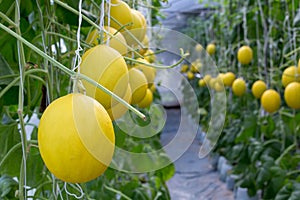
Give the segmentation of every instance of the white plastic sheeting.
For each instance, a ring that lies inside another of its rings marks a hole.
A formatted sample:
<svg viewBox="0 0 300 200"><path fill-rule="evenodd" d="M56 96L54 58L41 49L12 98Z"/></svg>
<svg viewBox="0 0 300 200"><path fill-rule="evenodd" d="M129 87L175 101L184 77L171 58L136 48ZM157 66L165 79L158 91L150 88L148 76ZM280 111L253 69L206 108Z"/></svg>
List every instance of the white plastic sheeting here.
<svg viewBox="0 0 300 200"><path fill-rule="evenodd" d="M196 0L169 0L167 1L169 2L164 4L164 8L161 10L163 13L165 17L161 19L162 24L167 28L178 30L186 26L187 23L187 19L192 16L197 16L202 14L205 10L210 9L211 6L214 6L218 4L208 0L200 0L202 1Z"/></svg>

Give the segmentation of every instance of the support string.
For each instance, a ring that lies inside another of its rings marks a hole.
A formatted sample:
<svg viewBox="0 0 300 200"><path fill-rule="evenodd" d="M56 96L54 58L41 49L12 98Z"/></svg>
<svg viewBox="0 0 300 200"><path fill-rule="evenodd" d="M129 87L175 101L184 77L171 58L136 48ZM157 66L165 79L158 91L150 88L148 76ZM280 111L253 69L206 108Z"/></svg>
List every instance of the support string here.
<svg viewBox="0 0 300 200"><path fill-rule="evenodd" d="M64 188L67 194L71 196L72 196L77 199L81 199L84 195L83 191L80 185L76 183L75 186L76 186L75 189L80 192L80 196L75 195L77 194L71 193L69 192L67 188L67 182L64 183Z"/></svg>
<svg viewBox="0 0 300 200"><path fill-rule="evenodd" d="M85 91L85 90L82 83L81 82L78 77L78 74L80 74L80 65L82 60L79 52L83 50L80 44L80 34L82 19L82 0L79 0L78 13L79 11L78 27L76 35L77 44L77 48L75 51L75 59L74 63L73 70L77 70L77 74L73 83L73 92L76 92Z"/></svg>
<svg viewBox="0 0 300 200"><path fill-rule="evenodd" d="M109 33L110 29L109 31L110 27L110 14L111 4L110 0L106 0L107 4L106 3L107 7L107 22L108 30L107 30ZM110 38L111 37L107 37L106 45L109 46Z"/></svg>

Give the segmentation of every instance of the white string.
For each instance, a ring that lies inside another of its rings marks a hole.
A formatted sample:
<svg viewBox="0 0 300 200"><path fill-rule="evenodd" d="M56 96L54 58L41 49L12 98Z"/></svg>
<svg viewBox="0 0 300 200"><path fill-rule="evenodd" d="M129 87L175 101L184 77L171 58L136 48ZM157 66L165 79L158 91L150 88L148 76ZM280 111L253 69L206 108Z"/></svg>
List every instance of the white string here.
<svg viewBox="0 0 300 200"><path fill-rule="evenodd" d="M79 12L78 27L76 37L77 35L77 49L75 51L75 60L73 69L78 69L78 73L80 73L80 65L82 60L80 55L80 51L82 51L82 48L80 44L80 34L82 19L82 0L79 0Z"/></svg>
<svg viewBox="0 0 300 200"><path fill-rule="evenodd" d="M107 4L106 3L107 7L107 24L108 30L106 31L110 32L109 28L110 30L110 14L111 4L110 0L106 0ZM107 37L106 45L109 46L110 38L111 37Z"/></svg>
<svg viewBox="0 0 300 200"><path fill-rule="evenodd" d="M273 38L271 32L272 34L271 30L273 29L274 23L270 23L268 34L268 39L267 43L268 41L269 53L269 58L273 58ZM274 73L273 68L274 70L273 65L274 67L273 59L269 59L269 85L272 86L273 75ZM268 13L270 17L269 18L270 21L273 21L272 16L272 12L271 14L272 10L270 9L269 8L269 13ZM267 3L270 5L272 5L272 0L271 0Z"/></svg>
<svg viewBox="0 0 300 200"><path fill-rule="evenodd" d="M262 80L263 80L262 74L261 72L261 68L260 70L262 61L261 56L263 55L260 53L261 49L261 45L259 37L259 24L258 19L259 21L258 11L256 11L255 14L256 30L256 36L257 52L257 58L258 66L257 64L258 69L259 79ZM254 5L258 6L257 3Z"/></svg>
<svg viewBox="0 0 300 200"><path fill-rule="evenodd" d="M100 32L102 28L103 31L104 24L105 14L104 10L105 12L104 8L106 7L104 7L105 1L103 0L101 4L100 20L99 27L100 28L99 31Z"/></svg>
<svg viewBox="0 0 300 200"><path fill-rule="evenodd" d="M100 42L102 42L103 36L103 31L106 32L105 28L104 30L105 16L105 9L104 11L105 5L105 0L104 0L101 2L100 13L100 19L99 23L98 32L100 38Z"/></svg>
<svg viewBox="0 0 300 200"><path fill-rule="evenodd" d="M238 27L238 37L237 35L238 39L238 45L237 45L240 49L241 45L240 38L241 38L240 33L240 27ZM238 62L238 73L237 71L238 76L241 76L241 64L242 63ZM240 3L238 3L237 7L238 5L238 9L240 9Z"/></svg>
<svg viewBox="0 0 300 200"><path fill-rule="evenodd" d="M62 191L61 192L58 182L56 185L58 195L59 195L61 200L63 200Z"/></svg>
<svg viewBox="0 0 300 200"><path fill-rule="evenodd" d="M247 9L248 1L245 1L244 4L243 9L242 7L243 13L243 23L244 35L244 39L247 45L249 45L249 41L247 35L248 30L247 29Z"/></svg>
<svg viewBox="0 0 300 200"><path fill-rule="evenodd" d="M80 44L80 34L82 19L82 0L79 0L78 8L79 16L78 23L78 27L76 36L77 44L77 48L75 51L75 59L73 65L73 70L76 70L77 68L77 73L75 77L70 77L74 79L73 84L73 92L81 92L81 91L85 92L85 89L82 84L80 80L78 80L78 74L80 74L80 67L82 60L81 56L80 55L80 51L82 51L83 50Z"/></svg>
<svg viewBox="0 0 300 200"><path fill-rule="evenodd" d="M81 199L84 195L83 191L80 185L76 183L75 185L77 190L80 192L80 196L75 195L77 194L70 193L67 189L67 182L64 183L64 188L67 194L71 196L72 196L77 199Z"/></svg>
<svg viewBox="0 0 300 200"><path fill-rule="evenodd" d="M296 39L297 33L296 28L293 24L292 33L293 46L292 50L295 50L297 47L296 41L298 40ZM295 4L294 0L292 2L292 18L293 20L295 15L294 11L296 12L297 10L295 8ZM294 60L297 67L297 55L295 52L293 58Z"/></svg>

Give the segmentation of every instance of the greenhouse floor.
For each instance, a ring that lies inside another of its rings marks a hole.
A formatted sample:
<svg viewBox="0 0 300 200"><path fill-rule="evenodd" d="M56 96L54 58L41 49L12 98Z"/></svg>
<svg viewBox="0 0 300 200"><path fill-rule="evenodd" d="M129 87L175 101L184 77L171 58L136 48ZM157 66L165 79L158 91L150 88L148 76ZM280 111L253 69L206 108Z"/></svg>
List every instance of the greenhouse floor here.
<svg viewBox="0 0 300 200"><path fill-rule="evenodd" d="M200 140L198 136L197 136L192 144L189 148L179 159L175 161L175 175L167 183L170 193L172 200L188 200L192 199L203 200L234 200L234 193L226 188L226 184L220 181L218 172L214 170L211 166L207 157L203 159L198 159L199 145ZM169 142L173 138L176 133L180 119L180 108L170 108L166 109L167 113L167 120L166 125L161 136L161 140L163 145Z"/></svg>

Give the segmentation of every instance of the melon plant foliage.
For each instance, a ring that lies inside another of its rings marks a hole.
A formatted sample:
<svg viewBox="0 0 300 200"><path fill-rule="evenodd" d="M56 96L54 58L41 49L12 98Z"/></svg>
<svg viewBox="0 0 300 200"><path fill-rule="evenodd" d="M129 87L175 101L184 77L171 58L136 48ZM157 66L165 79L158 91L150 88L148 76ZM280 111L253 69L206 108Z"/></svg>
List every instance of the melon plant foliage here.
<svg viewBox="0 0 300 200"><path fill-rule="evenodd" d="M299 45L300 11L300 1L294 1L259 0L241 1L237 0L221 1L214 0L214 4L208 4L207 12L203 13L202 17L191 17L184 32L204 46L213 42L217 47L216 53L213 57L219 70L220 74L229 72L233 72L237 78L242 78L246 84L245 93L237 97L233 88L226 86L227 100L227 113L225 125L212 156L224 156L233 167L229 174L235 175L235 186L247 189L249 196L258 196L262 199L273 199L277 200L300 199L299 186L300 179L299 162L299 133L300 113L296 103L300 101L297 92L290 92L288 100L284 96L285 88L289 81L299 82L297 74L288 77L283 76L285 69L297 70L300 57ZM190 81L196 91L200 104L200 109L203 116L199 123L204 131L208 129L211 110L209 90L205 87L198 87L199 78ZM254 96L251 91L251 87L258 79L266 82L266 91L271 89L276 91L276 95L265 102ZM253 55L242 61L238 54L239 48L246 45L251 47ZM266 108L272 106L272 109Z"/></svg>
<svg viewBox="0 0 300 200"><path fill-rule="evenodd" d="M32 124L32 118L39 119L49 103L62 96L72 92L70 76L54 66L47 60L37 54L30 48L24 45L20 46L15 38L0 28L0 143L0 199L22 199L26 198L43 199L72 198L66 190L62 181L54 178L45 166L38 149L37 136L38 128L36 124ZM14 31L19 32L22 37L51 57L71 69L74 63L75 50L77 49L76 35L78 23L78 15L61 6L56 1L47 1L37 0L33 1L17 0L0 1L0 23ZM174 166L170 165L162 169L153 172L137 174L126 173L110 168L100 177L92 181L80 185L83 191L83 199L115 199L120 197L134 199L169 199L169 193L165 182L174 175ZM159 134L145 141L128 135L120 130L115 125L116 146L137 153L161 148ZM101 0L87 0L82 3L83 14L92 21L99 23ZM92 27L87 21L83 20L81 26L81 41L85 48L89 46L84 42ZM65 0L61 1L77 11L79 0ZM67 184L66 187L69 192L81 196L75 185ZM156 8L152 18L155 19L163 2L156 0L155 4ZM26 126L27 140L21 133ZM19 68L20 62L24 62L24 68ZM15 12L19 6L20 16ZM20 80L23 80L24 86L20 87ZM22 141L27 145L22 149ZM22 165L25 158L26 166ZM161 155L166 159L168 155ZM32 192L25 193L25 189ZM24 76L20 77L21 71ZM27 188L23 187L25 182ZM24 122L19 120L24 118Z"/></svg>

